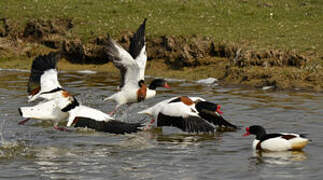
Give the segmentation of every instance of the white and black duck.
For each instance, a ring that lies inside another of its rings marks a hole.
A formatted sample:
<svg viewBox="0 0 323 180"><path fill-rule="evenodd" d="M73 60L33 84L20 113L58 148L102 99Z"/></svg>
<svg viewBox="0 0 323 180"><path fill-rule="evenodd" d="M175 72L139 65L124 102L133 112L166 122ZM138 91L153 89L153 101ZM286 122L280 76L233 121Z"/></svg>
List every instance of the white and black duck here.
<svg viewBox="0 0 323 180"><path fill-rule="evenodd" d="M162 127L163 126L171 126L176 127L186 132L195 133L213 133L216 129L217 126L230 128L231 129L237 129L237 126L230 123L224 119L222 115L221 106L205 100L205 99L198 97L192 97L183 96L172 98L162 101L151 107L145 110L138 112L140 114L148 114L153 118L146 128L150 128L152 126Z"/></svg>
<svg viewBox="0 0 323 180"><path fill-rule="evenodd" d="M254 150L269 151L282 151L295 150L299 150L303 149L308 143L309 141L310 140L305 137L305 135L293 133L277 133L267 134L265 130L262 126L256 125L254 125L246 128L246 132L243 136L255 135L256 137L253 142L252 147Z"/></svg>
<svg viewBox="0 0 323 180"><path fill-rule="evenodd" d="M28 89L32 89L31 86L36 86L35 89L39 89L37 93L33 97L37 96L46 99L35 106L25 107L20 107L18 110L21 116L28 119L19 122L19 124L25 124L29 119L50 120L54 122L54 128L60 130L67 130L64 128L58 127L58 123L63 120L68 120L67 126L70 126L76 123L77 127L89 127L101 131L122 134L124 133L137 132L142 125L138 123L130 124L132 123L126 123L114 120L110 115L98 110L81 104L68 92L62 88L58 81L56 65L59 57L54 53L50 53L47 55L41 55L34 60L32 67L32 73L28 85ZM101 124L101 126L93 126L94 123ZM44 91L45 89L49 91ZM92 123L85 123L90 122Z"/></svg>
<svg viewBox="0 0 323 180"><path fill-rule="evenodd" d="M117 108L124 104L131 103L139 102L153 97L156 95L156 88L161 87L169 88L167 82L163 79L154 79L148 87L144 81L144 77L147 59L146 50L145 34L145 30L146 18L131 39L130 45L129 52L128 52L117 43L109 37L107 46L106 47L107 53L109 57L112 61L115 66L119 69L121 78L120 87L119 85L120 91L104 99L104 101L111 100L115 101L117 104L115 108L111 113L112 115L117 109Z"/></svg>

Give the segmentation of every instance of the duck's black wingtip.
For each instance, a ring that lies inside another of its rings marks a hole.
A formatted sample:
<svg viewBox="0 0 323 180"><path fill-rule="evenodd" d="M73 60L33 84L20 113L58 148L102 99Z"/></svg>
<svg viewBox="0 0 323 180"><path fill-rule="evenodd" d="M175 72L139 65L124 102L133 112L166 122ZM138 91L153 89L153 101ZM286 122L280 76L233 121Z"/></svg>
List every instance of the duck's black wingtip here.
<svg viewBox="0 0 323 180"><path fill-rule="evenodd" d="M40 55L36 57L33 61L31 70L32 72L35 71L42 73L47 70L52 69L56 69L57 63L58 61L61 57L61 52L59 51L55 52L51 52L47 54L43 55Z"/></svg>
<svg viewBox="0 0 323 180"><path fill-rule="evenodd" d="M51 52L47 54L43 55L39 55L33 60L31 68L31 72L28 84L27 92L29 93L34 89L39 87L40 82L40 78L45 71L52 69L57 69L57 64L59 60L60 58L61 60L62 55L61 51L57 51L55 52Z"/></svg>
<svg viewBox="0 0 323 180"><path fill-rule="evenodd" d="M146 24L147 18L145 18L143 22L139 27L136 33L134 34L137 34L141 36L144 36Z"/></svg>

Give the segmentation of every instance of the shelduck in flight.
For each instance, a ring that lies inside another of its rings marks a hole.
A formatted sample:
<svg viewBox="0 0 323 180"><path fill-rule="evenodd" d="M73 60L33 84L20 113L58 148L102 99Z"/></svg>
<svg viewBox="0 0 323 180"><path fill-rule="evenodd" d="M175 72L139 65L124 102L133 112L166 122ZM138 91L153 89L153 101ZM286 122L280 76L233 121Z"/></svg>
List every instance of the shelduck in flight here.
<svg viewBox="0 0 323 180"><path fill-rule="evenodd" d="M161 87L169 88L167 82L163 79L157 79L153 80L149 86L146 85L144 79L145 70L147 58L146 52L145 35L145 30L146 18L131 39L130 45L129 52L124 49L117 43L109 37L108 41L108 45L106 47L107 53L109 57L112 61L115 66L119 69L121 77L121 82L119 87L120 91L116 93L111 96L104 99L104 101L109 100L114 100L117 104L114 110L109 114L113 114L117 109L119 107L124 104L129 103L139 102L153 97L156 95L156 88Z"/></svg>
<svg viewBox="0 0 323 180"><path fill-rule="evenodd" d="M67 91L63 89L58 80L57 63L60 57L60 53L52 52L46 55L40 55L34 59L32 64L31 73L29 79L27 92L29 93L28 102L33 101L37 99L43 99L44 101L34 106L30 107L23 107L19 108L20 115L27 119L19 122L19 124L23 124L27 122L31 118L37 119L50 120L54 121L54 128L61 130L63 129L57 126L59 121L64 120L68 117L68 113L62 112L57 106L55 99L69 97L70 95Z"/></svg>
<svg viewBox="0 0 323 180"><path fill-rule="evenodd" d="M172 98L162 101L151 107L145 110L138 112L140 114L148 114L153 118L149 124L145 128L149 128L152 126L162 127L163 126L171 126L176 127L186 132L195 133L213 133L217 126L230 128L235 130L238 127L226 121L222 116L222 112L220 109L221 106L205 100L205 99L198 97L192 97L182 96Z"/></svg>
<svg viewBox="0 0 323 180"><path fill-rule="evenodd" d="M302 149L308 144L309 140L303 135L292 133L283 133L267 134L265 130L262 126L255 125L246 128L246 133L243 135L246 136L252 134L257 136L253 142L252 146L254 150L271 151L281 151L296 150L300 150Z"/></svg>
<svg viewBox="0 0 323 180"><path fill-rule="evenodd" d="M61 97L63 93L64 90L60 84L57 78L58 78L57 73L57 63L60 57L60 54L55 52L48 53L50 54L37 56L32 64L31 73L29 79L28 85L28 89L27 90L29 94L28 98L28 102L34 101L35 100L39 98L50 100L56 97Z"/></svg>

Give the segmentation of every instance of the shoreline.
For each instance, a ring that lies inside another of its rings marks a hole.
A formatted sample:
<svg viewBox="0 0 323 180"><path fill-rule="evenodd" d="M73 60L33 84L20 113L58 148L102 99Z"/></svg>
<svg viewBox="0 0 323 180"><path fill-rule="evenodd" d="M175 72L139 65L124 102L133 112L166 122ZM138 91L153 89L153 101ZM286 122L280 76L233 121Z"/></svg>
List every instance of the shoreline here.
<svg viewBox="0 0 323 180"><path fill-rule="evenodd" d="M170 78L193 80L205 79L211 77L218 79L223 85L238 85L256 88L271 87L271 89L282 90L288 89L291 90L300 89L321 92L323 89L323 78L322 57L318 54L299 53L297 50L267 49L259 50L253 48L247 44L220 41L216 41L212 38L194 35L186 36L164 36L150 37L146 37L148 59L146 71L146 75L159 76ZM119 75L118 71L109 61L105 53L105 46L107 42L107 36L95 36L87 41L83 41L72 32L74 25L70 19L54 19L45 21L37 19L27 22L23 28L18 29L13 25L4 20L5 27L5 33L0 38L0 68L30 69L32 61L36 56L54 51L61 53L63 58L60 62L58 66L61 70L90 70L112 72ZM125 49L128 49L133 32L125 31L115 38Z"/></svg>
<svg viewBox="0 0 323 180"><path fill-rule="evenodd" d="M231 87L238 87L256 89L267 91L290 91L313 92L322 92L322 89L318 89L310 88L307 86L296 86L300 84L303 85L302 82L297 82L291 86L283 88L278 87L273 85L269 85L265 83L259 82L259 79L255 79L255 81L247 82L242 83L238 81L233 81L230 79L221 78L224 72L217 73L213 70L219 70L216 65L206 66L190 67L186 67L180 70L175 70L171 69L161 60L154 61L147 61L146 76L159 77L175 79L189 81L197 81L203 79L211 78L215 78L219 81L217 82L220 86ZM106 73L110 76L114 78L119 78L120 75L118 69L114 67L113 63L109 63L102 65L87 65L73 64L63 58L58 64L58 71L70 71L74 72L83 71L92 71L96 73ZM29 72L30 70L32 60L22 65L17 68L15 61L11 62L13 66L9 65L5 67L1 66L1 62L0 64L1 70L11 70L24 71ZM21 64L21 61L17 60L16 63ZM207 71L213 71L209 73L203 73ZM167 73L164 72L167 71Z"/></svg>

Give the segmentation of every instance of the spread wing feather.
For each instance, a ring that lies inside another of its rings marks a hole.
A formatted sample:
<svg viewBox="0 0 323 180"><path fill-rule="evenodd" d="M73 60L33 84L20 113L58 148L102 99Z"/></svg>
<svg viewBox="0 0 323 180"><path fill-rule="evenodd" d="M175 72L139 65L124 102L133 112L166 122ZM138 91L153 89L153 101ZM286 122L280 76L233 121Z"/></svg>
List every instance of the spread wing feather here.
<svg viewBox="0 0 323 180"><path fill-rule="evenodd" d="M162 114L164 113L159 113L158 117L157 126L171 126L176 127L186 132L195 133L213 133L215 129L212 125L208 123L204 120L199 117L193 116L188 116L184 118L182 117L174 117L166 115Z"/></svg>
<svg viewBox="0 0 323 180"><path fill-rule="evenodd" d="M108 57L119 70L120 72L120 77L121 81L119 87L121 88L126 85L135 86L137 87L140 80L144 80L144 76L146 65L147 58L146 54L145 43L145 28L146 18L131 39L129 50L129 53L122 47L116 42L109 37L108 36L108 41L106 46L106 50Z"/></svg>
<svg viewBox="0 0 323 180"><path fill-rule="evenodd" d="M229 127L235 129L237 129L237 126L232 124L224 119L222 115L215 113L217 112L207 110L205 109L201 110L200 110L198 114L204 119L209 122L215 125L223 126L225 127Z"/></svg>
<svg viewBox="0 0 323 180"><path fill-rule="evenodd" d="M131 55L125 50L116 42L110 38L109 37L108 42L106 48L107 53L109 57L112 61L115 66L119 69L121 77L121 82L120 87L123 87L125 84L130 83L137 85L137 84L139 80L139 67L137 63L133 59Z"/></svg>
<svg viewBox="0 0 323 180"><path fill-rule="evenodd" d="M144 80L144 77L147 59L146 51L145 34L145 28L146 20L148 19L145 19L143 23L140 26L137 31L133 36L131 40L129 51L129 52L131 55L136 61L138 65L139 69L139 78L140 80Z"/></svg>
<svg viewBox="0 0 323 180"><path fill-rule="evenodd" d="M128 123L115 120L112 120L107 122L101 121L97 121L90 118L85 118L81 117L80 119L79 117L74 127L85 127L89 128L94 129L97 131L99 131L117 134L134 133L140 131L141 131L143 124L139 123Z"/></svg>
<svg viewBox="0 0 323 180"><path fill-rule="evenodd" d="M41 55L35 58L35 59L32 64L31 72L28 84L28 88L27 91L28 93L32 93L34 89L40 88L41 92L49 91L53 89L61 86L58 81L57 76L57 70L56 70L58 59L59 61L59 54L54 52L52 52L46 55Z"/></svg>

